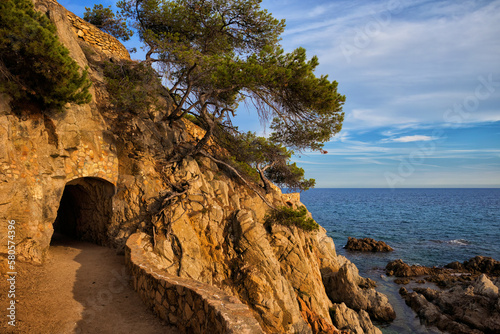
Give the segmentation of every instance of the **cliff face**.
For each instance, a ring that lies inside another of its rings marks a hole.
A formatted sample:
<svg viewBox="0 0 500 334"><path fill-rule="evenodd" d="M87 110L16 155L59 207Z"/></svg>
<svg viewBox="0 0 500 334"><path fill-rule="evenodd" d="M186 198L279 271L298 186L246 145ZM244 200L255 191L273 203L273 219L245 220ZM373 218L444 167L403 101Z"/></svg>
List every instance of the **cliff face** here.
<svg viewBox="0 0 500 334"><path fill-rule="evenodd" d="M93 102L84 106L69 105L64 113L47 116L25 112L15 114L10 110L7 95L0 98L0 138L4 144L0 148L0 217L3 221L16 220L17 257L27 261L42 263L55 228L80 238L121 249L132 232L141 231L150 235L159 268L173 275L189 278L216 286L247 304L266 332L310 333L337 332L333 324L357 333L377 333L367 315L380 320L391 320L395 315L385 297L374 290L370 281L359 277L356 267L346 259L336 255L333 242L323 229L309 233L294 227L277 226L265 227L263 221L268 208L264 201L225 169L207 157L189 158L177 163L165 164L165 157L176 147L198 135L199 130L187 121L168 124L160 122L156 111L138 115L117 115L109 101L100 63L111 58L116 62L129 56L120 49L86 41L74 26L75 18L58 4L48 0L37 0L37 9L46 13L57 26L60 40L68 47L73 58L83 67L88 67L93 83ZM278 188L265 197L275 205L301 206L298 196L282 195ZM0 253L7 254L7 237L6 223L0 227Z"/></svg>

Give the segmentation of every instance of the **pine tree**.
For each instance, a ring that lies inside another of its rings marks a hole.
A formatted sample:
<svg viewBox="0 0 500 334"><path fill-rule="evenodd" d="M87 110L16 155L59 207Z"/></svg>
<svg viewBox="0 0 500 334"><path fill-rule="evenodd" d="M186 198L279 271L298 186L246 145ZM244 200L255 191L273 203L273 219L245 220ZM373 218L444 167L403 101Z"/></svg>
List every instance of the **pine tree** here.
<svg viewBox="0 0 500 334"><path fill-rule="evenodd" d="M41 107L61 109L68 102L82 104L90 102L91 98L89 88L91 84L86 71L82 71L76 62L69 56L69 52L58 40L55 27L46 16L35 11L33 4L30 0L5 0L0 2L0 74L1 78L0 91L13 96L14 103L29 100L36 103Z"/></svg>
<svg viewBox="0 0 500 334"><path fill-rule="evenodd" d="M260 117L267 119L275 119L273 140L300 151L306 149L319 150L327 140L340 130L343 119L342 106L346 98L337 93L337 83L328 81L327 76L315 77L314 72L318 64L317 56L307 60L305 49L299 48L290 53L285 53L279 44L280 35L284 30L285 20L278 20L265 10L260 8L260 0L122 0L117 3L123 16L131 19L147 49L147 62L156 63L164 76L170 96L176 108L164 119L177 119L188 113L197 117L207 130L206 136L197 147L202 147L214 133L216 126L224 121L226 126L230 126L230 119L236 114L239 103L245 100L254 104Z"/></svg>

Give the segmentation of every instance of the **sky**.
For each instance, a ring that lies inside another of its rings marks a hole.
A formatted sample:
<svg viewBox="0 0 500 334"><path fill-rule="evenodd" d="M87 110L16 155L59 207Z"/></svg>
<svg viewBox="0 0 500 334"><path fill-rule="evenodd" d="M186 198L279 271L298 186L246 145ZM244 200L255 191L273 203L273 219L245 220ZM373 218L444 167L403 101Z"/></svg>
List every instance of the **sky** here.
<svg viewBox="0 0 500 334"><path fill-rule="evenodd" d="M288 53L298 47L306 48L308 56L318 55L320 64L316 72L338 82L338 92L346 96L344 128L324 146L327 154L308 152L296 154L292 160L306 170L306 177L316 179L316 188L403 188L426 187L500 187L500 1L397 0L369 1L344 0L334 1L308 0L263 0L261 6L267 9L277 18L286 20L287 27L280 43ZM261 135L269 134L252 109L240 108L236 123L241 131L254 131ZM59 0L61 4L81 17L85 6L92 6L92 2L75 0ZM126 43L127 47L137 46L138 40ZM115 1L101 1L105 6L114 5ZM136 53L132 58L140 58L142 53Z"/></svg>

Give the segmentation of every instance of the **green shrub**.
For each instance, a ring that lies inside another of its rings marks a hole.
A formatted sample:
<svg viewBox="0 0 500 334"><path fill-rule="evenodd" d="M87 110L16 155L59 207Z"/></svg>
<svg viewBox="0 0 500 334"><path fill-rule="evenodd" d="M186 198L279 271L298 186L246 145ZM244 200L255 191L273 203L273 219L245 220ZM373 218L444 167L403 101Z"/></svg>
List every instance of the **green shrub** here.
<svg viewBox="0 0 500 334"><path fill-rule="evenodd" d="M55 25L44 15L35 11L33 4L30 0L2 0L0 4L0 91L12 96L14 104L28 100L35 103L41 107L52 107L60 109L68 102L83 104L91 101L89 90L91 84L86 71L82 71L76 62L69 55L69 51L58 41Z"/></svg>
<svg viewBox="0 0 500 334"><path fill-rule="evenodd" d="M307 216L307 210L304 205L297 209L294 209L290 207L284 206L273 210L265 216L265 225L271 226L277 224L288 226L294 225L302 229L307 231L311 231L319 229L319 225L311 218Z"/></svg>

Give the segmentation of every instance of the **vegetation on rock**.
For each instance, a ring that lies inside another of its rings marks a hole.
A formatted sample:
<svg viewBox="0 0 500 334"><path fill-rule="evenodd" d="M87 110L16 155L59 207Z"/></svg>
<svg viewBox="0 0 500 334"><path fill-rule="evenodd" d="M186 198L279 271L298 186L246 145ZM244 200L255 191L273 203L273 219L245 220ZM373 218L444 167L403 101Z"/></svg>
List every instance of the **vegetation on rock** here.
<svg viewBox="0 0 500 334"><path fill-rule="evenodd" d="M290 207L284 206L273 210L265 216L265 225L271 226L277 224L288 226L295 226L302 229L307 231L311 231L319 229L319 225L311 218L307 216L307 210L304 205L296 209Z"/></svg>
<svg viewBox="0 0 500 334"><path fill-rule="evenodd" d="M112 12L111 6L104 8L102 4L95 4L93 8L85 7L84 20L94 25L98 28L107 33L121 40L126 41L133 35L133 31L128 28L125 20L121 17L117 17L113 11Z"/></svg>
<svg viewBox="0 0 500 334"><path fill-rule="evenodd" d="M146 64L127 61L116 63L106 62L104 68L105 85L110 97L110 101L114 106L115 109L121 113L130 113L134 114L145 113L152 107L158 107L158 97L161 84L155 71Z"/></svg>
<svg viewBox="0 0 500 334"><path fill-rule="evenodd" d="M69 52L58 40L55 27L46 16L35 11L33 4L30 0L8 0L0 2L0 91L11 95L14 103L29 100L43 107L56 108L61 108L68 102L82 104L90 102L91 98L89 91L91 83L87 76L87 72L81 70L77 63L69 56Z"/></svg>

